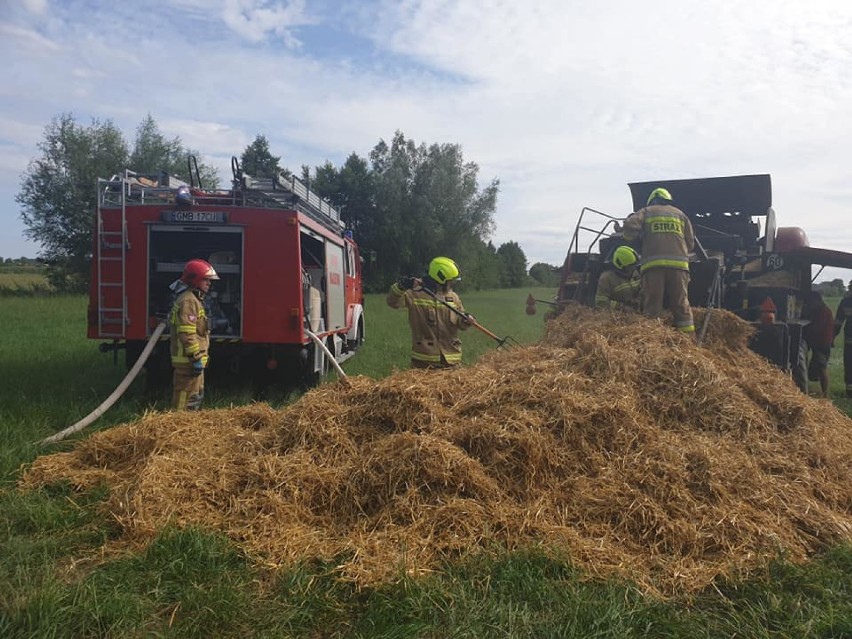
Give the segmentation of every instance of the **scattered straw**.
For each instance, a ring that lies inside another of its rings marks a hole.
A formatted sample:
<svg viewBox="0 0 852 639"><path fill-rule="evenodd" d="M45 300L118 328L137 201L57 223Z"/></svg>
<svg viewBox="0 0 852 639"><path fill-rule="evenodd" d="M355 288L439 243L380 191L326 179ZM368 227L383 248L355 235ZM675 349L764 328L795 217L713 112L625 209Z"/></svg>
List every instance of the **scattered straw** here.
<svg viewBox="0 0 852 639"><path fill-rule="evenodd" d="M351 376L349 386L327 383L280 412L263 405L195 413L161 413L93 435L68 452L39 457L20 481L26 489L65 479L82 491L103 483L111 489L106 506L124 530L116 545L145 543L168 523L221 530L264 565L286 566L299 559L337 560L340 577L370 584L438 569L443 561L498 546L511 549L536 544L565 553L592 574L628 576L653 593L668 594L699 589L720 575L743 574L780 553L799 562L825 546L852 538L852 422L829 402L807 398L772 365L746 348L749 326L725 311L713 311L703 348L660 321L572 307L549 324L541 344L489 354L473 366L444 371L405 371L379 381Z"/></svg>

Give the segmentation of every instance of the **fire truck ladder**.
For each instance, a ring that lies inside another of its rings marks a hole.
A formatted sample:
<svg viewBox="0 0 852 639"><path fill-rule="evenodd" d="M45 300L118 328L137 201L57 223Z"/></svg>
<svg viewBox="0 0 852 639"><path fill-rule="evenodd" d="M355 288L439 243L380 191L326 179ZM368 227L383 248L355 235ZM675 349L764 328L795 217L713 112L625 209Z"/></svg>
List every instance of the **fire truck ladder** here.
<svg viewBox="0 0 852 639"><path fill-rule="evenodd" d="M98 321L99 336L120 339L125 338L128 321L126 287L126 266L127 252L130 248L128 240L126 210L127 183L125 179L116 176L109 180L98 179L97 238Z"/></svg>
<svg viewBox="0 0 852 639"><path fill-rule="evenodd" d="M257 178L244 173L234 156L232 163L235 185L242 193L244 200L249 201L257 200L259 205L290 210L294 209L298 210L335 233L340 234L344 229L340 211L312 190L295 176L287 176L283 171L273 178Z"/></svg>

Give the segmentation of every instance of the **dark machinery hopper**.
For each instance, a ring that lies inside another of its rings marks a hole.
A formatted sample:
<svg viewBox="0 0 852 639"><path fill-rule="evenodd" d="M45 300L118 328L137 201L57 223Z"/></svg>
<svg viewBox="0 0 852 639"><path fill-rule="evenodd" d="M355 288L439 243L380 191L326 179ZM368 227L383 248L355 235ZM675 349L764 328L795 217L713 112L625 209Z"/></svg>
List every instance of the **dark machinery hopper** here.
<svg viewBox="0 0 852 639"><path fill-rule="evenodd" d="M670 191L675 205L687 214L692 222L696 235L708 251L717 251L724 254L727 262L737 255L757 255L764 251L772 251L775 234L775 216L771 206L772 200L770 175L765 174L629 183L635 211L646 206L648 197L655 188L662 187ZM760 240L761 229L757 217L764 218L765 239Z"/></svg>
<svg viewBox="0 0 852 639"><path fill-rule="evenodd" d="M635 211L644 207L651 192L658 187L666 188L671 194L675 205L691 217L709 217L738 215L748 217L766 215L772 204L771 182L769 174L751 175L629 183Z"/></svg>

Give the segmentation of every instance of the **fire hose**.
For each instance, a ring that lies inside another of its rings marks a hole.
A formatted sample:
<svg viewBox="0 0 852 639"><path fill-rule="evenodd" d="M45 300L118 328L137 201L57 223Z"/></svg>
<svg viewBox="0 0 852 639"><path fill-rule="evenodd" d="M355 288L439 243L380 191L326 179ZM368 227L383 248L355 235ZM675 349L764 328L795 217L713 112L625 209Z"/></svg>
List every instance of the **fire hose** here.
<svg viewBox="0 0 852 639"><path fill-rule="evenodd" d="M87 416L61 431L40 441L39 445L46 445L58 442L75 433L84 429L100 417L120 398L135 379L150 356L159 338L167 326L166 322L159 322L140 355L125 377L109 397ZM336 369L343 381L347 376L325 344L312 332L306 331L310 338L325 352L326 356Z"/></svg>
<svg viewBox="0 0 852 639"><path fill-rule="evenodd" d="M306 334L321 348L340 376L342 381L348 384L347 376L331 352L319 337L311 331L305 330Z"/></svg>
<svg viewBox="0 0 852 639"><path fill-rule="evenodd" d="M118 386L109 397L87 416L65 429L40 441L41 445L51 444L60 441L70 435L82 430L96 420L108 410L124 393L137 376L152 352L160 336L167 326L166 322L160 322L156 327L139 357Z"/></svg>

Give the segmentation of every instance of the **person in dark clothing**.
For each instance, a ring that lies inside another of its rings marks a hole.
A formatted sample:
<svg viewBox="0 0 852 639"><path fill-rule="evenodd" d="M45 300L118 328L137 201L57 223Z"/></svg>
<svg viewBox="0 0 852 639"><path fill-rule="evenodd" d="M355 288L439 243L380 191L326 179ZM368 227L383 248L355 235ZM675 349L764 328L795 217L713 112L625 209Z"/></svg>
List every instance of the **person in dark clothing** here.
<svg viewBox="0 0 852 639"><path fill-rule="evenodd" d="M811 360L808 367L809 377L812 381L819 381L822 394L825 398L829 396L829 381L828 364L835 332L834 315L831 310L825 303L820 292L812 291L805 296L802 312L802 317L810 322L804 329L803 335L812 353Z"/></svg>
<svg viewBox="0 0 852 639"><path fill-rule="evenodd" d="M844 369L845 394L847 398L852 398L852 279L848 285L848 290L838 305L835 316L834 334L835 338L843 328L844 331L843 355Z"/></svg>

